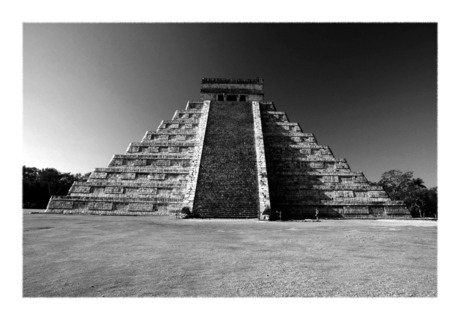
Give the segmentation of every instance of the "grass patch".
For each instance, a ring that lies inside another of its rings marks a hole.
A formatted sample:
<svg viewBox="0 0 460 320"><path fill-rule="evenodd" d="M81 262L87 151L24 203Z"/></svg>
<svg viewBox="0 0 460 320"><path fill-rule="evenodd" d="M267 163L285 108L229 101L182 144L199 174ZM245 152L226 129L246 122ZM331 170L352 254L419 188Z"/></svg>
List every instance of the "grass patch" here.
<svg viewBox="0 0 460 320"><path fill-rule="evenodd" d="M24 248L23 296L29 297L263 297L435 297L437 293L437 228L435 221L324 220L319 223L289 222L260 222L256 220L177 220L171 217L96 216L24 214Z"/></svg>

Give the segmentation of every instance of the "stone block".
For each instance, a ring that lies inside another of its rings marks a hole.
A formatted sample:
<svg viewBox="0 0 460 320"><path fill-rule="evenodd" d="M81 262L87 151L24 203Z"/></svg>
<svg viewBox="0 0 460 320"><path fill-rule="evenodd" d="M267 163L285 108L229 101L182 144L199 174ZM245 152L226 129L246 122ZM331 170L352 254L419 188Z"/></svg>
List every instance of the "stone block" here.
<svg viewBox="0 0 460 320"><path fill-rule="evenodd" d="M157 188L150 188L144 187L146 188L140 188L138 189L138 193L144 195L153 195L157 194Z"/></svg>
<svg viewBox="0 0 460 320"><path fill-rule="evenodd" d="M133 161L133 165L136 166L146 166L147 164L147 160L143 159L136 159Z"/></svg>
<svg viewBox="0 0 460 320"><path fill-rule="evenodd" d="M137 203L129 203L128 207L128 211L137 212L141 212L145 211L149 212L154 211L154 204L150 203L141 203L135 202Z"/></svg>
<svg viewBox="0 0 460 320"><path fill-rule="evenodd" d="M354 183L354 177L342 176L340 178L340 182L342 183L349 184Z"/></svg>
<svg viewBox="0 0 460 320"><path fill-rule="evenodd" d="M65 201L51 199L51 200L48 207L50 209L73 209L73 207L74 201L64 200Z"/></svg>
<svg viewBox="0 0 460 320"><path fill-rule="evenodd" d="M313 168L317 169L325 167L324 166L324 162L310 162L310 167Z"/></svg>
<svg viewBox="0 0 460 320"><path fill-rule="evenodd" d="M96 172L92 172L89 178L92 179L106 179L108 174L107 172L98 172L94 171Z"/></svg>
<svg viewBox="0 0 460 320"><path fill-rule="evenodd" d="M88 205L88 209L90 210L111 211L113 208L113 203L111 202L101 202L97 201L99 202L89 202Z"/></svg>
<svg viewBox="0 0 460 320"><path fill-rule="evenodd" d="M171 165L171 161L169 160L157 160L156 163L157 166L169 166Z"/></svg>
<svg viewBox="0 0 460 320"><path fill-rule="evenodd" d="M71 192L74 193L90 193L91 191L91 186L87 186L75 185L71 188Z"/></svg>
<svg viewBox="0 0 460 320"><path fill-rule="evenodd" d="M335 198L350 198L354 197L354 192L349 190L342 190L340 191L335 191Z"/></svg>
<svg viewBox="0 0 460 320"><path fill-rule="evenodd" d="M344 214L350 214L367 215L371 212L369 212L369 207L367 206L344 206Z"/></svg>
<svg viewBox="0 0 460 320"><path fill-rule="evenodd" d="M339 181L339 177L335 175L326 175L328 176L323 176L321 177L321 181L325 183L338 183Z"/></svg>
<svg viewBox="0 0 460 320"><path fill-rule="evenodd" d="M166 176L165 174L159 174L155 173L153 174L149 174L148 177L149 180L165 180Z"/></svg>
<svg viewBox="0 0 460 320"><path fill-rule="evenodd" d="M368 192L368 197L371 198L379 198L383 197L383 198L387 197L387 195L385 191L368 191L367 194Z"/></svg>
<svg viewBox="0 0 460 320"><path fill-rule="evenodd" d="M185 141L187 140L187 136L185 135L176 135L176 138L175 136L176 141Z"/></svg>
<svg viewBox="0 0 460 320"><path fill-rule="evenodd" d="M110 166L122 166L124 163L123 159L113 159L110 164Z"/></svg>
<svg viewBox="0 0 460 320"><path fill-rule="evenodd" d="M132 180L136 179L136 173L128 172L124 172L126 173L122 173L120 178L123 180Z"/></svg>
<svg viewBox="0 0 460 320"><path fill-rule="evenodd" d="M105 189L105 193L108 194L122 194L124 190L124 188L122 187L106 187Z"/></svg>
<svg viewBox="0 0 460 320"><path fill-rule="evenodd" d="M362 191L355 191L355 196L358 198L368 198L368 192Z"/></svg>

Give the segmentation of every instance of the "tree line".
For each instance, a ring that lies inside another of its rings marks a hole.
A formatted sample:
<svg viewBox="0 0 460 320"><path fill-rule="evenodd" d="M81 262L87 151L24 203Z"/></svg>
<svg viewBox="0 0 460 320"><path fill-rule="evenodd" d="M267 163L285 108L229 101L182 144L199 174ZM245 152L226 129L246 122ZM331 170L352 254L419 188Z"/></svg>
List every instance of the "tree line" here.
<svg viewBox="0 0 460 320"><path fill-rule="evenodd" d="M51 195L67 195L68 192L74 181L86 181L90 174L90 173L83 174L62 173L53 168L49 168L39 169L35 167L31 167L23 166L23 208L44 209L47 205Z"/></svg>
<svg viewBox="0 0 460 320"><path fill-rule="evenodd" d="M437 201L437 187L428 188L424 185L424 181L420 178L414 178L412 171L403 172L399 170L391 170L383 173L379 182L373 184L382 186L392 200L403 200L412 216L413 217L421 217L419 218L429 217L438 218Z"/></svg>
<svg viewBox="0 0 460 320"><path fill-rule="evenodd" d="M437 209L437 187L431 188L427 188L421 178L414 178L412 171L403 172L399 170L390 170L382 174L381 179L377 183L371 182L372 185L377 185L382 186L392 200L403 200L413 217L433 217L437 218L438 214ZM39 168L23 166L23 208L46 208L51 195L67 195L68 192L74 181L86 181L91 173L82 174L62 173L53 168L37 169Z"/></svg>

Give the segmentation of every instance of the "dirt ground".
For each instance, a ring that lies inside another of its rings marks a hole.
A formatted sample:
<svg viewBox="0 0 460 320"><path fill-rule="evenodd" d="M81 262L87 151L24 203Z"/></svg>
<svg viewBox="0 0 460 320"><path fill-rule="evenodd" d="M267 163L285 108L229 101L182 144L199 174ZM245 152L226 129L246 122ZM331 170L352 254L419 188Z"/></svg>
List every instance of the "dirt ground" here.
<svg viewBox="0 0 460 320"><path fill-rule="evenodd" d="M320 222L262 222L255 220L177 220L171 217L83 216L36 214L23 213L23 296L28 297L437 297L437 225L436 221L384 220L324 220Z"/></svg>

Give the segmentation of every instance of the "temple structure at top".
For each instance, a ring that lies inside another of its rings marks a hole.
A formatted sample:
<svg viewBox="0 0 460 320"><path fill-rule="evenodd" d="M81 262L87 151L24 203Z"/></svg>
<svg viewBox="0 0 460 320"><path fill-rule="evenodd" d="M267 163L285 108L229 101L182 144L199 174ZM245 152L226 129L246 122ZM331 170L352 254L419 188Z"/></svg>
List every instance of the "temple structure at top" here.
<svg viewBox="0 0 460 320"><path fill-rule="evenodd" d="M253 79L233 79L211 78L203 78L200 93L201 93L200 100L207 100L226 101L233 102L262 101L264 96L263 87L263 79L259 78Z"/></svg>
<svg viewBox="0 0 460 320"><path fill-rule="evenodd" d="M363 173L352 170L344 158L336 158L328 146L318 144L314 134L304 132L298 123L290 121L286 113L276 109L274 103L264 100L263 79L238 79L204 78L201 83L200 100L188 102L184 109L176 111L171 120L163 120L156 130L147 131L141 141L131 143L124 154L115 154L106 168L95 168L86 182L75 182L65 197L51 197L46 213L117 215L173 215L188 210L194 217L209 218L257 218L264 220L276 217L275 212L281 212L284 219L298 219L313 218L318 209L320 218L411 218L403 202L391 200L381 187L369 184Z"/></svg>

